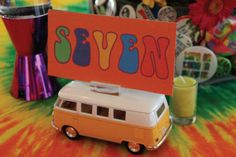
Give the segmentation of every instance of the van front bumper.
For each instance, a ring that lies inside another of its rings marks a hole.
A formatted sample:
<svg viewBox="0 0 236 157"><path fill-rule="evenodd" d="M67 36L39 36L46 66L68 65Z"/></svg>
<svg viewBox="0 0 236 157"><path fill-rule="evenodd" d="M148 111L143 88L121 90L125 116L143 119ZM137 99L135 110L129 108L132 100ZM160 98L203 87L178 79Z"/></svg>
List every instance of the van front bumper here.
<svg viewBox="0 0 236 157"><path fill-rule="evenodd" d="M166 132L162 138L162 139L158 141L155 145L145 147L148 149L146 150L154 150L161 146L162 144L166 139L170 132L172 128L172 121L170 121L170 125Z"/></svg>

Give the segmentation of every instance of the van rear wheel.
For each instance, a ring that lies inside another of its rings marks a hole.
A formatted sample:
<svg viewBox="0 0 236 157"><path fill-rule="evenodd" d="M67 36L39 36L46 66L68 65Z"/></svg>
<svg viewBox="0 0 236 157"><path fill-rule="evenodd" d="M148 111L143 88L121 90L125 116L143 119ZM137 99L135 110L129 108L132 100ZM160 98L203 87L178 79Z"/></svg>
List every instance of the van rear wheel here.
<svg viewBox="0 0 236 157"><path fill-rule="evenodd" d="M66 136L67 137L72 140L76 139L80 136L79 135L75 128L74 128L70 126L64 126L63 129L63 131Z"/></svg>
<svg viewBox="0 0 236 157"><path fill-rule="evenodd" d="M142 154L144 152L145 148L145 146L144 145L133 142L127 142L125 143L128 150L130 152L133 154Z"/></svg>

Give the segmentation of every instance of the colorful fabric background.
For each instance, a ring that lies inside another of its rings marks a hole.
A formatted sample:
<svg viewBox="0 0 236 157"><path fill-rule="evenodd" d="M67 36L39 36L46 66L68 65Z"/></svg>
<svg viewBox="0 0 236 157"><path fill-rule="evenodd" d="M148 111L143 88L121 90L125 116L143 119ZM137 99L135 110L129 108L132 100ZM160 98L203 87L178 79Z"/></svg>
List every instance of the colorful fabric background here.
<svg viewBox="0 0 236 157"><path fill-rule="evenodd" d="M0 151L1 157L13 157L17 156L24 157L84 157L88 156L119 157L132 156L122 145L94 139L85 137L81 137L79 141L71 141L51 127L51 115L56 96L46 100L31 102L26 102L22 100L13 99L9 92L11 84L11 79L13 71L15 52L5 28L0 19ZM158 149L154 151L146 152L143 156L149 157L153 156L170 157L224 157L236 157L236 81L211 86L200 86L198 94L197 121L195 125L184 127L174 125L173 129L166 142ZM52 2L55 9L62 9L79 12L88 12L88 8L87 1L83 0L53 0ZM62 86L69 80L58 79Z"/></svg>

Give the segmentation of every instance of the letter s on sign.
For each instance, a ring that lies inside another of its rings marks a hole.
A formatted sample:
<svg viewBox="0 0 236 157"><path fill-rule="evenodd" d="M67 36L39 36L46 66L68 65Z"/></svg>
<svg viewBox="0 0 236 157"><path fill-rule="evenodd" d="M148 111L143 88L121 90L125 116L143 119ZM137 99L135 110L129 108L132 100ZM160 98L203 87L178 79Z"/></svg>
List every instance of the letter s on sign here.
<svg viewBox="0 0 236 157"><path fill-rule="evenodd" d="M67 38L67 37L69 34L69 29L64 26L59 26L56 30L56 35L58 36L59 40L60 41L56 41L54 46L55 56L56 60L60 63L63 64L67 63L70 59L71 55L71 46L70 42Z"/></svg>

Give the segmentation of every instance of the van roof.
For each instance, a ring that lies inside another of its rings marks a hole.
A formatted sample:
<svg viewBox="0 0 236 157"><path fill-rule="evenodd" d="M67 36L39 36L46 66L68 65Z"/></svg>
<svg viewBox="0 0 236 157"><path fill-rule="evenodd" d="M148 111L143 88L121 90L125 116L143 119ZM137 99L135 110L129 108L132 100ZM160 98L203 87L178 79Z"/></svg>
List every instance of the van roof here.
<svg viewBox="0 0 236 157"><path fill-rule="evenodd" d="M83 103L98 105L100 105L106 107L132 111L148 113L152 112L152 111L158 107L163 103L164 95L162 94L158 94L144 91L131 89L127 88L120 88L118 96L108 94L98 93L91 90L92 88L89 83L82 82L76 81L72 81L66 85L61 89L59 93L59 97L69 100L73 101L77 101Z"/></svg>

